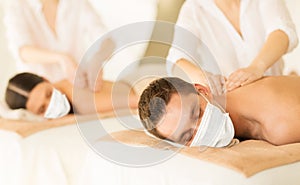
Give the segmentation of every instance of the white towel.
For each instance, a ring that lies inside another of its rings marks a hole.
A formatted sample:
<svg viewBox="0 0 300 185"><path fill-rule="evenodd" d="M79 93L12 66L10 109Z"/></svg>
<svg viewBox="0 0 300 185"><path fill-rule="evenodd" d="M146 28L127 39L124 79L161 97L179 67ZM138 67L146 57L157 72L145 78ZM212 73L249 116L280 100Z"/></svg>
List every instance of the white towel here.
<svg viewBox="0 0 300 185"><path fill-rule="evenodd" d="M16 109L14 110L10 109L6 103L7 102L1 101L0 102L0 117L8 119L20 120L33 121L42 121L46 119L41 116L36 115L30 112L25 109Z"/></svg>

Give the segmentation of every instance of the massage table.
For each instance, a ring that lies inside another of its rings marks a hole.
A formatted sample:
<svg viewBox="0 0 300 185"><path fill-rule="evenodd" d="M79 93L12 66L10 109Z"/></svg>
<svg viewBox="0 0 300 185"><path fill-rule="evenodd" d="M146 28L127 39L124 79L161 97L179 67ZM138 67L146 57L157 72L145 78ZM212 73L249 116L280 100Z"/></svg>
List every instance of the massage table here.
<svg viewBox="0 0 300 185"><path fill-rule="evenodd" d="M138 130L129 129L128 125L124 125L124 120L138 119L136 115L129 115L122 117L115 117L91 120L71 125L45 130L23 138L12 132L0 130L1 139L0 146L1 154L0 184L28 184L32 185L39 184L82 184L86 185L107 184L111 185L115 184L130 185L138 184L148 185L187 184L191 185L196 184L221 185L227 184L234 185L287 185L295 185L300 184L300 144L295 144L278 150L266 142L260 141L246 141L246 148L253 154L259 154L260 159L256 159L246 154L240 155L238 150L218 155L218 151L222 149L200 151L197 155L192 156L179 150L169 153L170 149L162 147L144 146L152 143L151 138ZM168 154L163 159L144 163L144 156L137 156L129 151L118 151L118 146L122 142L131 147L146 147L149 155L160 154ZM119 161L97 149L99 146L104 147L119 156L124 156L128 159L141 159L141 163ZM132 134L139 132L139 138L133 139ZM204 155L208 151L215 157L210 159L210 155ZM233 146L243 145L244 141ZM275 159L282 162L269 162ZM262 156L272 157L268 160ZM226 158L232 161L226 163ZM250 161L243 161L245 159Z"/></svg>

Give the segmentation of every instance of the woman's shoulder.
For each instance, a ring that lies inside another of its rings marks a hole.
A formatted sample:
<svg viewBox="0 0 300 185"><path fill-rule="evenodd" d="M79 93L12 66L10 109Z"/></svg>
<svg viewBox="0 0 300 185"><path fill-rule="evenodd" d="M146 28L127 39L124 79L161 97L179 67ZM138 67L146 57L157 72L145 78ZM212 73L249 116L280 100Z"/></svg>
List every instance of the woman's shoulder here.
<svg viewBox="0 0 300 185"><path fill-rule="evenodd" d="M60 90L62 90L68 88L73 88L73 87L72 83L68 80L66 79L65 79L52 83L54 87Z"/></svg>

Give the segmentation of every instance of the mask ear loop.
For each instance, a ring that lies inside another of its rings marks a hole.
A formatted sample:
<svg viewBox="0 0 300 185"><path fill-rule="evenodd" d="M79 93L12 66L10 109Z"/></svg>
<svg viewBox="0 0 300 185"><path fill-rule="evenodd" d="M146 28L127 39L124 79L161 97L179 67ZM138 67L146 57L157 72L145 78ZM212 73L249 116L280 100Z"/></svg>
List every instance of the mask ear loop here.
<svg viewBox="0 0 300 185"><path fill-rule="evenodd" d="M206 97L205 95L208 95L206 92L204 96L202 93L198 92L198 94L204 98L209 104L210 102Z"/></svg>
<svg viewBox="0 0 300 185"><path fill-rule="evenodd" d="M221 107L223 106L218 105L220 104L214 103L213 104L223 111L225 114L226 111ZM208 103L211 103L203 94L199 92L198 94L202 96ZM207 95L206 93L205 95Z"/></svg>
<svg viewBox="0 0 300 185"><path fill-rule="evenodd" d="M29 97L29 93L24 90L19 88L14 85L9 84L8 87L9 90L13 90L12 91L17 93L27 98Z"/></svg>

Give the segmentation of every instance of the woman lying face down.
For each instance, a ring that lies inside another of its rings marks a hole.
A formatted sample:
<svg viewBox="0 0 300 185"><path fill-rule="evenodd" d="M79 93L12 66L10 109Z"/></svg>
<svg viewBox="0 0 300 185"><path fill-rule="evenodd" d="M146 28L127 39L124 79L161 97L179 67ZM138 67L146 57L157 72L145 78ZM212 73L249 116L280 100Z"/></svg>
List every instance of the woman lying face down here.
<svg viewBox="0 0 300 185"><path fill-rule="evenodd" d="M60 81L56 83L52 83L40 76L30 73L20 73L10 79L6 90L5 99L8 105L12 109L24 108L35 114L43 116L46 118L58 118L74 112L81 114L104 113L111 112L116 109L133 109L137 107L138 98L132 89L126 84L121 82L111 83L113 82L104 81L103 88L98 92L92 92L87 89L74 88L71 83L66 80Z"/></svg>

